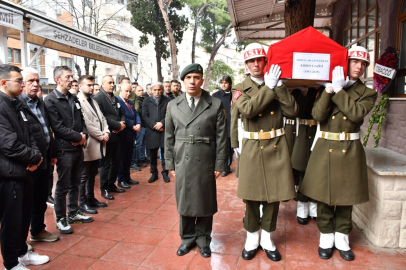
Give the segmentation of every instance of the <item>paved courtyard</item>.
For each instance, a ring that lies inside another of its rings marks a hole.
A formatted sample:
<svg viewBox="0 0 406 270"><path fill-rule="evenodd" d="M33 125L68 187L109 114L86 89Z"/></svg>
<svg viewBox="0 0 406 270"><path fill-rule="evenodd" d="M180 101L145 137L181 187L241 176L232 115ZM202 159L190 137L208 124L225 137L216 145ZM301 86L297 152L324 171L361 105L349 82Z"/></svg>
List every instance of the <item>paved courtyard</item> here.
<svg viewBox="0 0 406 270"><path fill-rule="evenodd" d="M299 225L296 220L296 203L292 200L280 205L277 229L273 236L276 245L282 256L282 260L278 262L269 261L262 249L252 261L244 261L240 256L245 240L245 232L242 221L245 207L242 201L236 197L237 179L233 173L224 178L220 177L217 181L218 195L218 212L214 218L211 248L213 252L211 258L203 258L196 247L187 255L180 257L175 254L180 243L178 216L175 197L175 182L171 176L171 183L164 183L161 176L154 184L148 184L149 168L144 168L141 172L132 171L132 179L140 181L140 185L134 186L122 194L114 194L115 200L107 202L109 207L98 210L99 214L94 215L94 222L87 224L72 224L74 233L69 235L60 235L60 240L53 243L32 243L35 251L50 256L51 262L40 266L29 266L29 269L79 270L84 269L115 269L119 270L136 269L266 269L406 269L406 250L385 249L374 247L356 226L350 236L350 242L355 255L355 260L351 262L343 261L336 250L330 260L319 259L317 252L319 236L316 224L313 220L306 226ZM59 234L55 227L55 220L52 206L48 208L46 215L47 230ZM100 193L96 192L98 199L102 200Z"/></svg>

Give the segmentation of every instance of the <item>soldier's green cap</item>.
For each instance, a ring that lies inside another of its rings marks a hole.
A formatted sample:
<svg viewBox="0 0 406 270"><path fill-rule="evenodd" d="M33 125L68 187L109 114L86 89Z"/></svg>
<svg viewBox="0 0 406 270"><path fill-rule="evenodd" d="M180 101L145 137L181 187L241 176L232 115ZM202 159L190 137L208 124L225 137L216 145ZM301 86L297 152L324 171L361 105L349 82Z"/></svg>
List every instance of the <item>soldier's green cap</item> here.
<svg viewBox="0 0 406 270"><path fill-rule="evenodd" d="M188 65L184 68L181 74L181 80L183 81L186 75L190 73L199 73L203 74L203 69L201 65L196 63Z"/></svg>

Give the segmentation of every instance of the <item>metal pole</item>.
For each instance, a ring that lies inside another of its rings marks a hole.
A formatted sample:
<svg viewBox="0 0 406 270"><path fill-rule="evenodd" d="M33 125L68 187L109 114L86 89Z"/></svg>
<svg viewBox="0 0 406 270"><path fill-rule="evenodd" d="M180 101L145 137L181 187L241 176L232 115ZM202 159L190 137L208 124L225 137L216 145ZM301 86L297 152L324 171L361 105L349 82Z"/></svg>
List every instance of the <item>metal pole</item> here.
<svg viewBox="0 0 406 270"><path fill-rule="evenodd" d="M7 28L4 26L0 26L0 63L5 64L9 63L8 62L8 56L7 37Z"/></svg>
<svg viewBox="0 0 406 270"><path fill-rule="evenodd" d="M27 67L28 65L28 58L27 41L27 31L26 24L24 24L23 27L23 31L20 31L21 52L21 61L22 67Z"/></svg>
<svg viewBox="0 0 406 270"><path fill-rule="evenodd" d="M30 67L34 63L36 59L39 55L46 44L48 40L49 39L46 39L41 46L34 55L30 61L28 65Z"/></svg>

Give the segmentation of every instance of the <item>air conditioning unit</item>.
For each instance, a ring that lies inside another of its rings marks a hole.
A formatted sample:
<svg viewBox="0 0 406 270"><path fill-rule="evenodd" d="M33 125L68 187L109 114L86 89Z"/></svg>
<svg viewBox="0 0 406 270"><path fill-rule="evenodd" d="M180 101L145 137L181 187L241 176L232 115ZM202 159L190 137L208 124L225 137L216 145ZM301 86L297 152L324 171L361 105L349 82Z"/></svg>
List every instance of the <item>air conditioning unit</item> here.
<svg viewBox="0 0 406 270"><path fill-rule="evenodd" d="M106 64L106 69L111 69L111 64Z"/></svg>

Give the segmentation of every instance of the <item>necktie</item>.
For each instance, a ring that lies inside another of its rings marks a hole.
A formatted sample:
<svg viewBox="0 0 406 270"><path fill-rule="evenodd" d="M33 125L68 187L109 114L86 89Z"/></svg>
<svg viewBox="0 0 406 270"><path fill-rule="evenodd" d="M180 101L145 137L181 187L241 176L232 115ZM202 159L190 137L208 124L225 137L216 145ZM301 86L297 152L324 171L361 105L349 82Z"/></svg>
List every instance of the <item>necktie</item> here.
<svg viewBox="0 0 406 270"><path fill-rule="evenodd" d="M190 97L191 103L191 108L190 106L192 113L194 111L195 107L195 101L194 97Z"/></svg>
<svg viewBox="0 0 406 270"><path fill-rule="evenodd" d="M130 107L128 102L126 100L125 102L129 110L132 111Z"/></svg>

